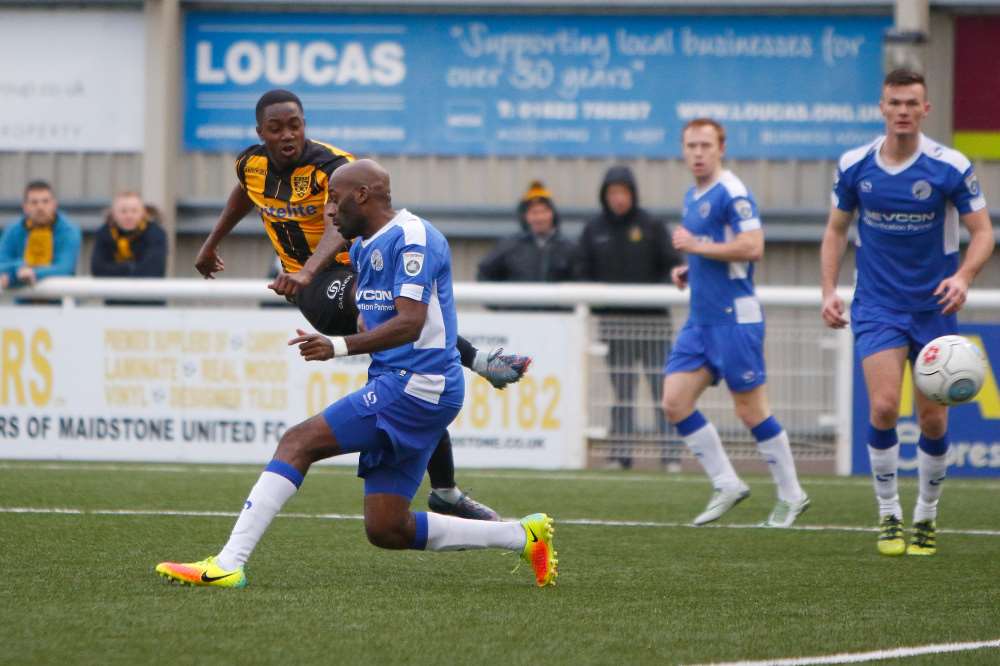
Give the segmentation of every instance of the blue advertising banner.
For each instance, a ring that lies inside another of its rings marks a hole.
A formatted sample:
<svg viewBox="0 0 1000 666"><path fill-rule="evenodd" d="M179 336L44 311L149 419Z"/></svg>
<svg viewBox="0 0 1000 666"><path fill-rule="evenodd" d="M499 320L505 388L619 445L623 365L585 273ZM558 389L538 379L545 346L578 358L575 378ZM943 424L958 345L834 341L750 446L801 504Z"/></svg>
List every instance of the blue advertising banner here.
<svg viewBox="0 0 1000 666"><path fill-rule="evenodd" d="M949 476L1000 476L1000 390L997 383L997 376L1000 369L1000 324L962 324L959 332L981 348L989 362L983 389L972 402L949 408ZM897 430L900 442L900 474L915 474L917 467L917 443L920 433L917 423L913 395L914 390L911 373L908 366L904 377L903 396ZM870 474L870 465L867 449L868 403L864 379L859 360L855 359L854 380L852 474Z"/></svg>
<svg viewBox="0 0 1000 666"><path fill-rule="evenodd" d="M184 147L190 150L236 151L255 141L253 109L259 95L272 88L290 88L303 99L311 138L328 141L355 153L571 156L675 157L680 154L680 128L690 119L707 115L724 123L728 129L727 153L732 158L831 158L876 136L883 127L877 104L880 89L882 32L891 24L890 17L607 16L364 15L191 12L185 18Z"/></svg>

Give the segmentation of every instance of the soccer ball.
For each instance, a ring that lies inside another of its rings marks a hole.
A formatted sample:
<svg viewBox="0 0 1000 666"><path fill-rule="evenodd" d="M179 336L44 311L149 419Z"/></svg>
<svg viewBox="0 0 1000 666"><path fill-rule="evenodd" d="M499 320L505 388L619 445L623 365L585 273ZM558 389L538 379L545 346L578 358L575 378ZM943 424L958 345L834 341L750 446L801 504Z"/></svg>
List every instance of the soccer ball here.
<svg viewBox="0 0 1000 666"><path fill-rule="evenodd" d="M947 335L936 338L923 347L914 364L914 380L917 387L926 397L942 405L953 405L967 402L975 397L982 387L986 369L986 363L981 351L966 338L958 335Z"/></svg>

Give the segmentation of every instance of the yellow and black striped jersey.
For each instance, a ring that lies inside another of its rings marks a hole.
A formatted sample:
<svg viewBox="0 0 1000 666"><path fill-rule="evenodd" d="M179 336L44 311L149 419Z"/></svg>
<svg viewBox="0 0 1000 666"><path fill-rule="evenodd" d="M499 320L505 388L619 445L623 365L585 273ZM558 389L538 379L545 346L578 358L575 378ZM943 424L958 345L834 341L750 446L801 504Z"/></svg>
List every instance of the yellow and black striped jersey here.
<svg viewBox="0 0 1000 666"><path fill-rule="evenodd" d="M297 164L284 173L271 168L265 147L259 144L249 147L236 159L236 174L240 185L259 210L265 229L286 272L298 272L315 250L324 232L324 208L327 198L328 179L336 168L355 159L353 155L331 145L307 139L302 155Z"/></svg>

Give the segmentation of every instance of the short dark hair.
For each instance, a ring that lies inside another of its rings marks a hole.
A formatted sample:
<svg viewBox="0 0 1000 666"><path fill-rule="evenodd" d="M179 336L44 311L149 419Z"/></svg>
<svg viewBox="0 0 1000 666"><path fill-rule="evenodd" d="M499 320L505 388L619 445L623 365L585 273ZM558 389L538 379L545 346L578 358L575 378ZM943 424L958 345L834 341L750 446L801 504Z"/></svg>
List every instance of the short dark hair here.
<svg viewBox="0 0 1000 666"><path fill-rule="evenodd" d="M33 180L27 184L24 190L23 199L26 200L29 193L35 191L44 190L48 191L54 195L54 191L51 185L47 181L41 180Z"/></svg>
<svg viewBox="0 0 1000 666"><path fill-rule="evenodd" d="M918 84L924 87L926 92L927 86L924 76L918 72L905 68L898 68L889 72L885 77L883 83L883 87L892 86L904 86Z"/></svg>
<svg viewBox="0 0 1000 666"><path fill-rule="evenodd" d="M299 97L289 90L281 89L273 89L263 94L259 99L256 105L255 115L258 126L262 121L265 109L270 106L278 103L293 102L297 105L300 111L304 113L303 107Z"/></svg>

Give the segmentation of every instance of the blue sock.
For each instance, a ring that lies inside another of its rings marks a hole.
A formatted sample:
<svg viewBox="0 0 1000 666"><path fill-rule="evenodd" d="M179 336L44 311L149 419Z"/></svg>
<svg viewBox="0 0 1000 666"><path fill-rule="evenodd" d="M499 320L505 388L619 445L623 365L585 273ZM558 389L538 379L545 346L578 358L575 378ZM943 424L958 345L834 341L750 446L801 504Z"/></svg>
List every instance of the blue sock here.
<svg viewBox="0 0 1000 666"><path fill-rule="evenodd" d="M287 479L299 488L304 480L304 475L291 465L283 461L276 459L272 459L265 468L265 471L277 474Z"/></svg>
<svg viewBox="0 0 1000 666"><path fill-rule="evenodd" d="M705 426L708 422L703 415L696 408L689 416L674 424L681 436L685 437Z"/></svg>
<svg viewBox="0 0 1000 666"><path fill-rule="evenodd" d="M868 430L868 443L872 448L879 449L890 449L898 443L898 437L895 427L883 430L877 428L873 425L869 423Z"/></svg>
<svg viewBox="0 0 1000 666"><path fill-rule="evenodd" d="M761 442L771 439L776 436L782 431L782 427L776 418L772 415L751 429L752 434L757 442Z"/></svg>
<svg viewBox="0 0 1000 666"><path fill-rule="evenodd" d="M414 512L416 527L414 539L410 547L411 549L420 550L425 550L428 536L428 520L426 512Z"/></svg>
<svg viewBox="0 0 1000 666"><path fill-rule="evenodd" d="M921 433L918 442L919 449L932 456L941 456L946 454L948 449L949 443L947 433L940 438L934 439L928 437Z"/></svg>

